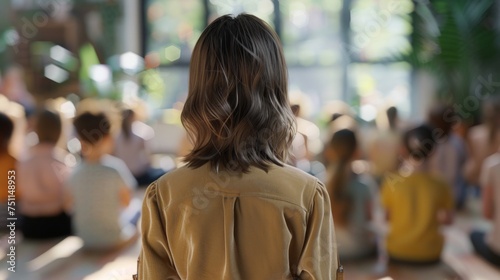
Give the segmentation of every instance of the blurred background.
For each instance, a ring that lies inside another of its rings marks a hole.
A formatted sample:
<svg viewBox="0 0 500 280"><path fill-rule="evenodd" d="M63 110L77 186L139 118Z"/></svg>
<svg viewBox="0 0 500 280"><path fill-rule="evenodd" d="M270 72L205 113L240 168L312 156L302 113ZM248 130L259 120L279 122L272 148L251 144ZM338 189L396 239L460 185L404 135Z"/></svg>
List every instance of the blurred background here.
<svg viewBox="0 0 500 280"><path fill-rule="evenodd" d="M371 154L375 142L384 140L373 135L391 126L388 108L393 108L393 119L398 119L400 128L427 120L430 108L435 104L448 104L458 117L453 129L469 150L469 129L482 122L484 100L499 93L500 79L500 0L181 0L1 0L0 5L0 110L16 122L10 153L19 159L38 142L31 118L41 108L51 108L62 116L63 130L58 146L68 152L63 163L74 168L80 161L81 146L71 127L71 120L83 110L100 109L110 114L114 126L120 128L120 110L131 109L135 114L132 132L148 143L149 166L164 172L176 167L189 149L179 116L187 93L190 56L198 37L210 22L224 14L250 13L262 18L273 27L281 39L289 71L289 93L291 102L295 107L301 137L292 164L324 180L327 167L323 151L332 131L332 122L340 116L350 116L346 122L337 124L342 128L359 127L361 154L357 170L369 170L376 161ZM139 242L125 250L102 255L84 254L68 259L81 245L71 239L46 242L24 241L21 275L8 274L5 264L0 272L0 279L128 279L134 269L140 246ZM481 203L476 181L470 184L471 199L458 221L447 233L446 266L426 270L394 267L384 274L375 259L351 265L349 279L381 279L386 276L396 279L500 279L500 272L475 257L465 233L477 225L489 227L480 214ZM145 190L140 188L134 195L140 201ZM397 155L397 145L386 144ZM498 113L491 121L498 127ZM374 158L386 156L383 149ZM103 101L95 104L84 100Z"/></svg>
<svg viewBox="0 0 500 280"><path fill-rule="evenodd" d="M138 97L146 101L150 109L159 110L174 107L176 102L181 102L186 98L189 60L193 46L205 26L215 18L224 14L252 13L266 20L281 37L290 73L290 93L293 99L302 101L303 112L308 118L319 119L328 111L329 100L342 100L351 105L364 121L374 121L377 108L397 104L402 116L418 119L423 117L426 106L438 98L462 104L478 85L483 85L485 81L496 81L498 72L500 9L494 0L461 1L353 0L281 0L194 0L174 1L164 0L124 1L101 0L7 0L0 3L0 71L2 79L1 92L25 104L31 103L18 91L27 91L36 102L60 96L76 99L90 96L126 100Z"/></svg>

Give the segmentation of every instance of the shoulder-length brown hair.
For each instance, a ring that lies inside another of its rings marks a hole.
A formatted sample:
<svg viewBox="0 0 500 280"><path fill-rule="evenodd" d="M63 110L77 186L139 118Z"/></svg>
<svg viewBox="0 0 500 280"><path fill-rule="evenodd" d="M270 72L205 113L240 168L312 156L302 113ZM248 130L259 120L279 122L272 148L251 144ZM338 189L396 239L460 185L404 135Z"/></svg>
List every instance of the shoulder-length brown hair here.
<svg viewBox="0 0 500 280"><path fill-rule="evenodd" d="M204 30L194 48L190 65L189 93L180 118L194 145L193 149L184 159L190 167L197 168L209 162L212 169L239 172L248 172L251 165L267 171L272 163L281 166L287 159L289 147L296 131L295 120L291 111L287 94L288 75L282 48L277 34L262 20L252 15L241 14L236 17L225 15L215 20Z"/></svg>

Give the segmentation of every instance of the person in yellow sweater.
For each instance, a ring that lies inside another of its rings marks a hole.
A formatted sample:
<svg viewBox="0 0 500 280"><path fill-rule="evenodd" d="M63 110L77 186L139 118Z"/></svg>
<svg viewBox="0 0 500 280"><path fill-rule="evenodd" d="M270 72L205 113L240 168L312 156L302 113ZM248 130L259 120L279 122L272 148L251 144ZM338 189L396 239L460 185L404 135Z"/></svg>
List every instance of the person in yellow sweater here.
<svg viewBox="0 0 500 280"><path fill-rule="evenodd" d="M431 174L429 169L428 159L434 149L436 142L433 138L432 128L424 125L406 131L403 137L403 161L398 173L387 176L382 185L381 196L382 204L386 211L390 229L386 242L387 250L390 260L397 262L420 264L429 264L439 262L445 238L440 234L440 224L452 223L452 210L454 206L451 190L444 180Z"/></svg>

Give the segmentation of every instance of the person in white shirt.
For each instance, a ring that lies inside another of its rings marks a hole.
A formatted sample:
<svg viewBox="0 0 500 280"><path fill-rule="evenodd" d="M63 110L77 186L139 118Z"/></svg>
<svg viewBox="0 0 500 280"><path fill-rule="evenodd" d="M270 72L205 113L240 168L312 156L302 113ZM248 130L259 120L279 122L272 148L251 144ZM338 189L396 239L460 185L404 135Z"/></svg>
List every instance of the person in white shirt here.
<svg viewBox="0 0 500 280"><path fill-rule="evenodd" d="M488 232L486 232L475 230L470 234L470 238L475 251L485 259L496 266L500 266L500 207L493 207L500 203L500 152L498 152L485 159L485 160L481 169L480 184L482 188L483 206L483 216L492 221L492 229Z"/></svg>
<svg viewBox="0 0 500 280"><path fill-rule="evenodd" d="M428 120L433 127L434 139L437 143L434 151L429 160L429 169L431 173L445 180L447 184L451 187L457 209L463 209L465 202L467 184L463 175L463 171L467 157L465 141L453 131L454 122L449 119L456 117L453 107L445 104L438 104L429 111Z"/></svg>
<svg viewBox="0 0 500 280"><path fill-rule="evenodd" d="M134 176L140 186L147 186L160 177L166 172L161 169L153 168L151 165L150 156L146 139L149 136L146 134L154 134L152 128L141 122L135 120L135 115L134 111L130 109L127 109L122 112L122 128L115 140L115 145L113 154L125 162L126 165ZM137 132L134 127L139 127Z"/></svg>

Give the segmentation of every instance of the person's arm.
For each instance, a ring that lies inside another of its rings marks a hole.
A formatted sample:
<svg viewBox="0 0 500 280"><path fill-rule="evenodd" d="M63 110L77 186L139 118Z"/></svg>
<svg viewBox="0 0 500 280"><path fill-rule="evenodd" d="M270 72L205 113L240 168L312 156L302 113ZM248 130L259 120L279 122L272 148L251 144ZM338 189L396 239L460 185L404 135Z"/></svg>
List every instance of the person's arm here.
<svg viewBox="0 0 500 280"><path fill-rule="evenodd" d="M442 196L442 203L438 212L438 220L441 224L448 225L452 224L453 223L454 213L454 199L453 194L451 190L451 186L444 182L441 182Z"/></svg>
<svg viewBox="0 0 500 280"><path fill-rule="evenodd" d="M312 204L309 209L309 214L307 222L306 238L304 244L297 268L297 273L300 279L335 279L337 267L337 247L335 243L333 221L329 197L325 187L318 182L317 190L312 200Z"/></svg>
<svg viewBox="0 0 500 280"><path fill-rule="evenodd" d="M493 188L491 184L487 184L483 189L483 196L482 194L483 200L483 211L482 211L485 218L491 220L494 218L494 197Z"/></svg>
<svg viewBox="0 0 500 280"><path fill-rule="evenodd" d="M125 186L124 186L120 187L119 195L120 197L120 202L121 206L126 207L128 206L131 200L131 192L129 188Z"/></svg>
<svg viewBox="0 0 500 280"><path fill-rule="evenodd" d="M381 192L380 197L381 201L381 205L385 212L385 220L388 221L390 220L390 215L391 195L393 190L390 184L391 180L385 179L381 187Z"/></svg>
<svg viewBox="0 0 500 280"><path fill-rule="evenodd" d="M440 210L438 214L438 221L442 224L447 225L451 225L453 222L454 217L453 212L454 211L448 210Z"/></svg>
<svg viewBox="0 0 500 280"><path fill-rule="evenodd" d="M143 280L180 279L175 269L166 238L165 222L165 217L163 216L159 206L160 202L157 193L157 184L155 181L147 190L144 200L142 210L142 220L141 224L142 236L142 247L139 258L138 265L138 279Z"/></svg>
<svg viewBox="0 0 500 280"><path fill-rule="evenodd" d="M493 164L493 166L489 163L488 159L486 159L481 169L480 180L480 186L483 192L482 195L482 210L483 216L487 219L493 219L494 201L494 195L493 188L495 185L493 182L492 174L498 173Z"/></svg>

